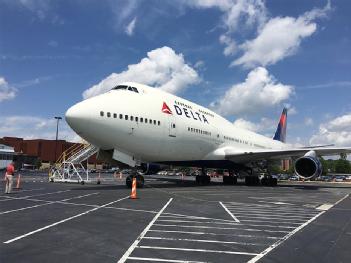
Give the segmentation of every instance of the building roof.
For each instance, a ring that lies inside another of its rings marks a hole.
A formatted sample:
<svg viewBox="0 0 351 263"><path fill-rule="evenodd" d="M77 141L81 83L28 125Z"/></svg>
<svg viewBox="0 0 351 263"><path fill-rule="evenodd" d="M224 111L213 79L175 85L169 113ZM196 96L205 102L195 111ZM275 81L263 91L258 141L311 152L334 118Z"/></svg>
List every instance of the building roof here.
<svg viewBox="0 0 351 263"><path fill-rule="evenodd" d="M14 148L3 144L0 144L0 153L14 153Z"/></svg>

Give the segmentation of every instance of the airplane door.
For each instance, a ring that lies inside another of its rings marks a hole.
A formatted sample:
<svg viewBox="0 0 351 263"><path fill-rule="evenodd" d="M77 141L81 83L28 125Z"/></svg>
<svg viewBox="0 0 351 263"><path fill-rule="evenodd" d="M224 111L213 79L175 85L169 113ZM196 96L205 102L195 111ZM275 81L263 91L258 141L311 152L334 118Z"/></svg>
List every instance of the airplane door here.
<svg viewBox="0 0 351 263"><path fill-rule="evenodd" d="M176 137L176 128L177 130L176 122L176 118L174 116L170 115L168 120L169 122L169 136L172 137Z"/></svg>
<svg viewBox="0 0 351 263"><path fill-rule="evenodd" d="M130 135L134 135L134 134L136 130L135 130L138 126L137 122L135 121L135 117L133 116L129 116L128 123L127 121L128 133Z"/></svg>

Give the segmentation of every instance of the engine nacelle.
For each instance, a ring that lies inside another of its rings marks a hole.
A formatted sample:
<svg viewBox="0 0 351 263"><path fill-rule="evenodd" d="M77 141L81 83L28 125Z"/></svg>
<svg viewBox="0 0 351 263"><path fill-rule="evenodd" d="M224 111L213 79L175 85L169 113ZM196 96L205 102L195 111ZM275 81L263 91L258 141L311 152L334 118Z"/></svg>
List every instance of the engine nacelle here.
<svg viewBox="0 0 351 263"><path fill-rule="evenodd" d="M142 163L141 166L142 172L146 175L156 174L156 173L160 171L166 167L165 165L161 165L154 163Z"/></svg>
<svg viewBox="0 0 351 263"><path fill-rule="evenodd" d="M322 173L322 165L318 158L317 157L315 152L313 151L309 151L302 157L296 160L294 168L295 168L295 173L300 177L304 179L311 179L320 176Z"/></svg>

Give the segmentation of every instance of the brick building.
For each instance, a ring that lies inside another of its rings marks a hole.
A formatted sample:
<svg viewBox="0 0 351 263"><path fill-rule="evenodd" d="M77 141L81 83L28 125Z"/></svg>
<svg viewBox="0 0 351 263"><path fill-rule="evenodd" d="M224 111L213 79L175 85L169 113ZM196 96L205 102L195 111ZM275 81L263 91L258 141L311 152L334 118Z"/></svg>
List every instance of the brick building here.
<svg viewBox="0 0 351 263"><path fill-rule="evenodd" d="M39 158L42 162L47 163L51 163L55 162L55 154L56 140L36 139L26 140L22 138L14 137L4 137L0 139L0 144L7 145L13 147L16 153L19 154L35 157ZM61 154L68 149L73 145L77 145L79 143L74 143L63 140L57 140L56 157L57 160ZM94 164L96 163L96 157L95 155L89 158L89 163Z"/></svg>

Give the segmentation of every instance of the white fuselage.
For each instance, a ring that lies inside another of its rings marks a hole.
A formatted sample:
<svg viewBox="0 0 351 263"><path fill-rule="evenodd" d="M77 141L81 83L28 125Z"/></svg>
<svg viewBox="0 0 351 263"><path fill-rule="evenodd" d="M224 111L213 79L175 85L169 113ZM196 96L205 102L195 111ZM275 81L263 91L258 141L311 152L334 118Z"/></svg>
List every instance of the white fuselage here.
<svg viewBox="0 0 351 263"><path fill-rule="evenodd" d="M116 149L143 162L167 162L209 160L218 160L222 157L215 152L228 146L239 151L254 149L285 149L287 145L247 130L237 128L230 122L208 109L184 99L154 88L134 83L124 83L124 85L135 87L138 92L126 89L117 89L83 101L70 108L66 114L67 122L81 137L103 150L109 150Z"/></svg>

